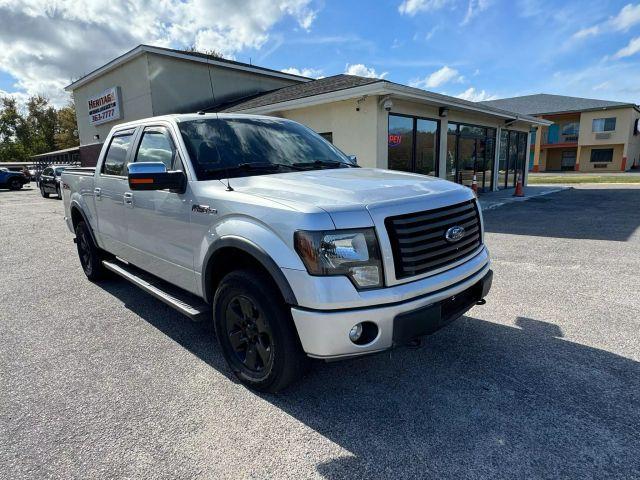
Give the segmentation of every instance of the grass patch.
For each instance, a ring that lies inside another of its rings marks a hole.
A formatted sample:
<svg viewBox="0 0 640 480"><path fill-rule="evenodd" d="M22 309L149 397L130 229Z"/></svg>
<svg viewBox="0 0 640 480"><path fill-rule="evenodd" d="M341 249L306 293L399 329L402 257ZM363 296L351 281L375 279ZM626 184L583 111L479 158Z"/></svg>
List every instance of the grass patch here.
<svg viewBox="0 0 640 480"><path fill-rule="evenodd" d="M592 176L590 175L570 175L548 176L539 176L529 175L527 182L529 185L540 184L572 184L595 183L640 183L640 175L619 176L607 175Z"/></svg>

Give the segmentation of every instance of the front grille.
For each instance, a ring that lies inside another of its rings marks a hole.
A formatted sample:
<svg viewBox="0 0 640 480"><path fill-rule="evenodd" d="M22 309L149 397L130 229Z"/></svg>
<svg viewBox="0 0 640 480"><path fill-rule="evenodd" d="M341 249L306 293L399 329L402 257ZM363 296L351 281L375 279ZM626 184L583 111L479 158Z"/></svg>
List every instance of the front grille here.
<svg viewBox="0 0 640 480"><path fill-rule="evenodd" d="M400 279L423 274L427 272L442 268L463 258L475 251L481 244L481 231L479 215L476 200L471 200L466 202L436 209L386 218L385 224L393 251L396 279ZM447 230L454 226L462 226L465 230L464 236L456 242L450 242L445 237Z"/></svg>

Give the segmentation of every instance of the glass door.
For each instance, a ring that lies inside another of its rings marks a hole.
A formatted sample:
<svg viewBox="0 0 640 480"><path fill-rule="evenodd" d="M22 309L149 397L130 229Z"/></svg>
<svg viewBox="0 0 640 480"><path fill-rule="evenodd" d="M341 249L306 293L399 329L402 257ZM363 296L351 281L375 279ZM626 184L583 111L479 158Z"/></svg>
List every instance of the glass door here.
<svg viewBox="0 0 640 480"><path fill-rule="evenodd" d="M438 142L437 136L438 134L438 122L433 120L429 120L418 118L416 121L416 139L415 162L414 171L419 174L437 176Z"/></svg>

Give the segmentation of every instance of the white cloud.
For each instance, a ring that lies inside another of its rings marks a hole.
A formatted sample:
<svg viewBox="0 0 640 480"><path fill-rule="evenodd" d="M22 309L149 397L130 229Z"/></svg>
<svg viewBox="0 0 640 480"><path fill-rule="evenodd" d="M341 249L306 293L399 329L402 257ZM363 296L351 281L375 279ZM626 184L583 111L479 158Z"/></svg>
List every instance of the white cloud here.
<svg viewBox="0 0 640 480"><path fill-rule="evenodd" d="M623 58L631 56L636 54L640 52L640 37L635 37L629 41L628 45L617 52L614 56L616 58Z"/></svg>
<svg viewBox="0 0 640 480"><path fill-rule="evenodd" d="M584 28L580 30L573 34L573 38L577 39L581 39L586 38L590 36L594 36L600 33L600 27L596 25L591 27Z"/></svg>
<svg viewBox="0 0 640 480"><path fill-rule="evenodd" d="M194 45L199 49L214 49L232 57L246 49L260 49L267 41L274 26L285 18L293 18L302 29L310 29L316 13L310 6L311 0L249 0L240 3L234 0L219 0L213 3L206 0L161 1L152 3L123 0L59 0L54 3L49 0L0 0L0 70L16 78L16 90L30 94L42 93L50 97L54 103L60 105L66 103L68 96L62 89L69 83L141 43L179 48Z"/></svg>
<svg viewBox="0 0 640 480"><path fill-rule="evenodd" d="M347 64L345 67L345 73L349 75L354 75L363 77L374 78L379 78L381 79L388 75L388 72L384 72L379 74L376 72L374 68L369 68L362 64L355 64L351 65Z"/></svg>
<svg viewBox="0 0 640 480"><path fill-rule="evenodd" d="M573 34L573 38L577 39L581 39L596 35L610 31L626 32L632 27L640 23L640 4L635 5L631 4L628 4L620 10L616 16L612 16L607 20L599 24L589 27L583 28Z"/></svg>
<svg viewBox="0 0 640 480"><path fill-rule="evenodd" d="M465 79L459 74L458 70L452 68L445 65L443 67L427 76L423 79L414 80L410 82L410 86L421 88L436 88L452 81L461 82Z"/></svg>
<svg viewBox="0 0 640 480"><path fill-rule="evenodd" d="M398 6L398 11L402 14L413 16L420 12L431 11L440 9L450 3L450 0L405 0Z"/></svg>
<svg viewBox="0 0 640 480"><path fill-rule="evenodd" d="M635 5L631 4L627 4L626 6L621 9L617 16L610 19L609 22L614 29L618 31L627 31L631 27L639 23L640 23L640 4Z"/></svg>
<svg viewBox="0 0 640 480"><path fill-rule="evenodd" d="M300 69L295 67L290 67L285 69L281 70L282 72L290 74L295 75L313 78L322 78L322 73L323 73L321 69L305 68Z"/></svg>
<svg viewBox="0 0 640 480"><path fill-rule="evenodd" d="M607 90L611 88L611 82L609 81L604 81L599 84L594 86L593 89L595 91L603 90Z"/></svg>
<svg viewBox="0 0 640 480"><path fill-rule="evenodd" d="M490 4L490 0L469 0L468 4L467 11L461 25L465 25L469 23L476 15L488 8Z"/></svg>
<svg viewBox="0 0 640 480"><path fill-rule="evenodd" d="M469 88L455 97L462 99L475 102L485 101L489 100L493 100L497 98L495 95L491 95L487 94L485 90L478 91L473 87Z"/></svg>

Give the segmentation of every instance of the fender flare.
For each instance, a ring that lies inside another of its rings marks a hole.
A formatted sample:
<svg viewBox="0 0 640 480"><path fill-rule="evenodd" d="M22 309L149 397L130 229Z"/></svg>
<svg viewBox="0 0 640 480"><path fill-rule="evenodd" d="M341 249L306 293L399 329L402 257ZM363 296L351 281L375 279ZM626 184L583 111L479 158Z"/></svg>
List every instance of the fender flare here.
<svg viewBox="0 0 640 480"><path fill-rule="evenodd" d="M213 298L213 294L210 288L210 282L211 272L214 266L210 261L216 252L222 248L231 247L235 248L244 252L251 256L261 264L274 280L284 299L288 305L296 306L298 303L294 293L289 283L281 269L266 251L259 246L243 237L233 236L226 236L217 240L210 245L204 258L202 276L202 290L204 298L208 302L212 302Z"/></svg>
<svg viewBox="0 0 640 480"><path fill-rule="evenodd" d="M76 210L79 212L82 217L84 222L87 226L94 245L98 246L98 244L91 225L84 211L80 205L76 200L71 200L70 211L73 217L73 211Z"/></svg>

